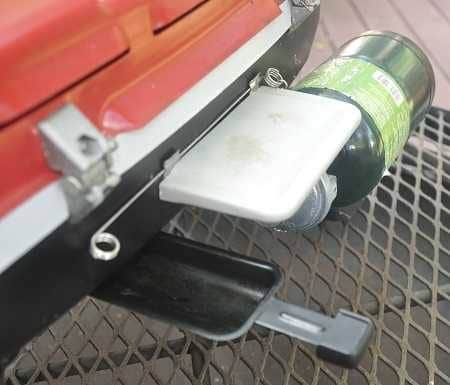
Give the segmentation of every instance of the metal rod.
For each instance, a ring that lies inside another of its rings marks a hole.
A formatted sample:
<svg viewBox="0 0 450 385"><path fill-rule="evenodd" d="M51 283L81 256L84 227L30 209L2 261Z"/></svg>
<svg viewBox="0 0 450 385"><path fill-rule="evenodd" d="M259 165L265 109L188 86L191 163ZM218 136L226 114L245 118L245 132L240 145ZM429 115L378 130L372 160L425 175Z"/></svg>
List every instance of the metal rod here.
<svg viewBox="0 0 450 385"><path fill-rule="evenodd" d="M163 169L154 176L129 200L115 213L92 235L90 243L90 251L91 255L94 259L109 260L114 258L117 256L120 249L120 240L113 234L108 233L106 231L130 206L154 184L164 176L167 170ZM222 120L245 98L249 95L254 87L258 86L253 84L258 81L259 75L250 81L249 89L247 89L210 124L206 129L183 150L178 153L177 162L196 144L205 136ZM117 241L117 251L113 254L112 258L99 258L98 256L104 254L104 250L99 248L99 238L104 234L110 237L114 237Z"/></svg>
<svg viewBox="0 0 450 385"><path fill-rule="evenodd" d="M432 300L432 292L428 289L424 289L413 292L411 296L412 300L411 306L419 304L413 300L415 299L419 300L426 304L430 303ZM393 305L396 309L401 310L405 309L406 304L406 300L405 296L401 295L396 295L388 299L389 304ZM363 305L364 310L372 315L376 315L379 310L379 303L377 300L373 300ZM438 296L437 301L444 299L439 293L440 292L444 294L450 295L450 284L446 284L444 285L438 286ZM388 308L383 311L387 312Z"/></svg>

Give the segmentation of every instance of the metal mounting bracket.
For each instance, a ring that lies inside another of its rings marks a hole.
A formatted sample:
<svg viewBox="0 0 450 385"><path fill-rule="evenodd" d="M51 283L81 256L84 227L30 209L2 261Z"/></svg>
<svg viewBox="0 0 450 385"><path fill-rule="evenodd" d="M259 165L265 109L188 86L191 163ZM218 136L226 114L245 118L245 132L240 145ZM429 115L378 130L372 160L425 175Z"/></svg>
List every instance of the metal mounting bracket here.
<svg viewBox="0 0 450 385"><path fill-rule="evenodd" d="M65 194L70 214L70 222L77 222L83 218L103 201L105 197L120 181L120 176L113 173L111 169L113 160L111 154L117 147L114 140L105 138L85 116L73 104L68 104L63 107L38 124L46 156L50 167L60 172L64 175L61 181L61 186Z"/></svg>

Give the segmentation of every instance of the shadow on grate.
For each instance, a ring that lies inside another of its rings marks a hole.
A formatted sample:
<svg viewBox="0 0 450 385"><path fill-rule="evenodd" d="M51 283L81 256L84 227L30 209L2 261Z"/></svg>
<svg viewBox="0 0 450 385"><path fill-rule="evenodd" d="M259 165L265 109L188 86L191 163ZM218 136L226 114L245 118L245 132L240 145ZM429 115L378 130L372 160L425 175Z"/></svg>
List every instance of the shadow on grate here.
<svg viewBox="0 0 450 385"><path fill-rule="evenodd" d="M301 384L379 384L383 385L424 384L444 385L450 382L450 113L434 108L409 141L401 157L348 222L327 222L320 227L301 235L275 232L249 221L196 209L186 208L168 225L168 231L244 254L276 262L283 270L286 280L278 296L291 302L333 315L339 308L347 308L371 317L376 324L376 332L370 348L358 369L350 371L319 362L306 346L291 338L259 327L254 328L242 338L224 343L211 342L176 328L91 298L86 298L25 348L6 374L8 384L164 384L183 385L203 383L207 385L244 384L296 385Z"/></svg>

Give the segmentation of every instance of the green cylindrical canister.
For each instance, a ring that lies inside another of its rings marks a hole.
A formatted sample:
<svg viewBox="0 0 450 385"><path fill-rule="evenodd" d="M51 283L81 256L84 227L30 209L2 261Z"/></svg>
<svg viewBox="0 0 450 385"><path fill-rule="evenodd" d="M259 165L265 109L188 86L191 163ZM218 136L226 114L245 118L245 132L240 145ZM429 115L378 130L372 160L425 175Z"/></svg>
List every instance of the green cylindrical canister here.
<svg viewBox="0 0 450 385"><path fill-rule="evenodd" d="M334 208L352 204L363 198L377 185L386 169L390 167L400 153L406 142L412 129L423 119L433 99L435 84L434 74L430 61L418 46L407 38L392 32L383 32L369 31L347 42L336 55L321 65L291 88L300 91L320 95L349 102L357 106L362 113L362 122L341 151L327 172L337 177L337 196L333 204Z"/></svg>

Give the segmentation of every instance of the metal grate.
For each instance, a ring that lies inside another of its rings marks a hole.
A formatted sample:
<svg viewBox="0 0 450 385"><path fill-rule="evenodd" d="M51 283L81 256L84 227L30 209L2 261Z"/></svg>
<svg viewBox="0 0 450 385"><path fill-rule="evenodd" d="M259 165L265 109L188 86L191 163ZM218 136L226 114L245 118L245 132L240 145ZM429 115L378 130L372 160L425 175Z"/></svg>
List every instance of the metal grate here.
<svg viewBox="0 0 450 385"><path fill-rule="evenodd" d="M372 317L376 325L376 333L369 351L358 369L349 371L319 362L305 345L283 335L256 327L240 339L220 344L198 338L187 332L90 298L85 299L26 347L6 374L10 384L192 384L220 385L225 384L265 384L270 385L327 384L427 384L442 385L450 382L450 113L434 108L410 140L402 156L349 221L329 222L303 235L273 232L255 223L207 211L186 208L169 224L168 231L250 255L273 261L281 266L285 274L285 284L279 294L283 299L331 314L340 308L348 308Z"/></svg>

